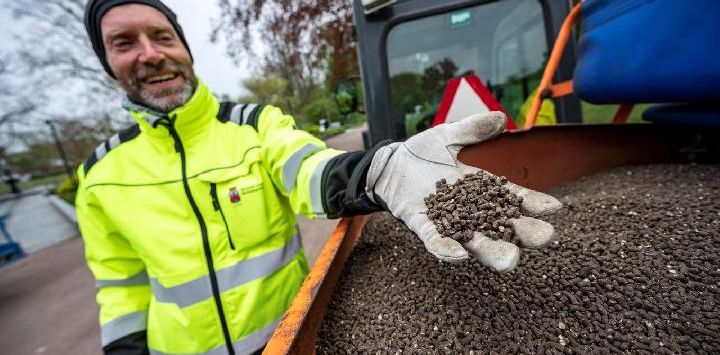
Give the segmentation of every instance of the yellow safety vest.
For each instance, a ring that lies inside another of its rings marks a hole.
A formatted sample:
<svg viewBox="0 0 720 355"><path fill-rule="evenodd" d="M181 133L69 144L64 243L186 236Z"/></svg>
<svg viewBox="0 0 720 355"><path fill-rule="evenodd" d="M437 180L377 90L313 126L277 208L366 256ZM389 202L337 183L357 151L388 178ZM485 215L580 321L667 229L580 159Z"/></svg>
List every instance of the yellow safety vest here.
<svg viewBox="0 0 720 355"><path fill-rule="evenodd" d="M197 89L187 104L165 115L137 109L130 111L137 121L136 126L118 134L101 145L79 169L80 184L76 202L80 228L85 242L87 262L97 281L102 341L103 346L128 335L145 330L151 354L228 354L231 347L237 355L255 351L267 342L307 273L308 268L293 214L302 213L312 218L323 214L320 180L326 162L342 152L326 148L323 142L296 128L293 119L272 106L242 105L224 108L232 111L218 118L222 106L202 82Z"/></svg>

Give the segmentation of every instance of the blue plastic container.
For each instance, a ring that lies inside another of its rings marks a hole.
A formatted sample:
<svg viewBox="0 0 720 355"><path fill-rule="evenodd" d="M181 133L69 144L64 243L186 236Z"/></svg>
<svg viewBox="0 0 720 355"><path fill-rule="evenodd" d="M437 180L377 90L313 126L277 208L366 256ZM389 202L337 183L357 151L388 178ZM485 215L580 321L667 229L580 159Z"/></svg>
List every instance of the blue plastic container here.
<svg viewBox="0 0 720 355"><path fill-rule="evenodd" d="M579 57L574 76L574 89L581 99L598 104L623 103L694 102L720 102L720 0L588 0L582 4L581 15L582 26L579 44Z"/></svg>
<svg viewBox="0 0 720 355"><path fill-rule="evenodd" d="M707 104L703 105L675 104L658 104L650 107L644 111L642 115L644 120L655 123L664 124L674 124L720 128L720 111L718 105Z"/></svg>

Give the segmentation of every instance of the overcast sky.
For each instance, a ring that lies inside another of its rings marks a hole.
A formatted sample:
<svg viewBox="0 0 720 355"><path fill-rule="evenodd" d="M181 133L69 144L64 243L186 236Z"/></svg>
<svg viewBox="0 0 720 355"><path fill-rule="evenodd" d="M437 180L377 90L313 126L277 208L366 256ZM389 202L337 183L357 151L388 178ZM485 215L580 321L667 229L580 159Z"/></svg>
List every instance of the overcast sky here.
<svg viewBox="0 0 720 355"><path fill-rule="evenodd" d="M175 11L191 48L195 62L196 73L206 82L213 92L220 94L229 94L233 99L244 93L240 83L241 79L249 77L247 62L236 66L226 53L224 43L212 44L209 39L212 28L212 21L219 17L219 9L216 0L163 0L166 5Z"/></svg>
<svg viewBox="0 0 720 355"><path fill-rule="evenodd" d="M212 27L211 21L218 18L219 10L216 0L164 0L164 3L176 12L192 51L194 59L194 65L196 72L208 85L215 94L228 94L232 99L246 92L241 86L241 80L250 76L246 62L236 66L226 53L224 42L215 44L211 43L209 39ZM16 23L8 12L3 3L10 0L0 0L0 37L0 41L5 49L12 48L14 39L7 29L13 28Z"/></svg>

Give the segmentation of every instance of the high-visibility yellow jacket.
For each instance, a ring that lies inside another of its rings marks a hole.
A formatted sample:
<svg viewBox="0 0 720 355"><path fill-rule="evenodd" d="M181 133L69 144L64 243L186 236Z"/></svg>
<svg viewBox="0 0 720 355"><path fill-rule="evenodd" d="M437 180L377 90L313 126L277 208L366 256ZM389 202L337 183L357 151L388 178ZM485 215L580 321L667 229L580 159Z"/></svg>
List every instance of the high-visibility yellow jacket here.
<svg viewBox="0 0 720 355"><path fill-rule="evenodd" d="M138 124L101 144L79 169L80 182L76 203L80 227L85 242L87 263L97 280L102 342L106 350L116 341L140 341L154 354L243 354L263 348L309 270L293 215L299 213L313 217L358 214L380 209L367 203L356 189L364 183L363 168L369 160L366 153L345 153L327 148L323 142L295 128L294 120L275 107L258 105L221 105L204 84L200 83L193 96L184 106L164 115L137 106L130 109Z"/></svg>

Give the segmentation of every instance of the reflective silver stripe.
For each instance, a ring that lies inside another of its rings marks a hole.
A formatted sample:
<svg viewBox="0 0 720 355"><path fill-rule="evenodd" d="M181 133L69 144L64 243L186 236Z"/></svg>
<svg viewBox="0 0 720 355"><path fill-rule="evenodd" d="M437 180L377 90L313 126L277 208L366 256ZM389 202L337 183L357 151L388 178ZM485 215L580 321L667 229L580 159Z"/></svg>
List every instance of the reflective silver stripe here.
<svg viewBox="0 0 720 355"><path fill-rule="evenodd" d="M99 160L105 156L108 152L110 150L116 147L121 143L120 140L119 134L114 134L108 141L104 142L97 147L95 151L96 160Z"/></svg>
<svg viewBox="0 0 720 355"><path fill-rule="evenodd" d="M306 144L292 155L286 162L283 167L283 185L289 194L292 190L298 173L302 163L308 156L317 151L321 150L321 148L313 144Z"/></svg>
<svg viewBox="0 0 720 355"><path fill-rule="evenodd" d="M323 207L322 202L323 198L322 193L322 175L325 168L330 159L334 157L329 157L324 160L320 162L311 176L310 181L310 189L311 207L313 212L317 217L324 218L326 217L326 212Z"/></svg>
<svg viewBox="0 0 720 355"><path fill-rule="evenodd" d="M233 347L237 355L251 354L266 345L283 316L281 317L269 325L258 330L233 343ZM227 355L227 348L224 343L222 345L203 353L192 355ZM149 351L151 355L183 355L185 354L166 353L150 348Z"/></svg>
<svg viewBox="0 0 720 355"><path fill-rule="evenodd" d="M145 330L147 327L147 311L139 311L124 315L114 319L107 323L101 326L101 340L102 346L108 345L112 342L130 334Z"/></svg>
<svg viewBox="0 0 720 355"><path fill-rule="evenodd" d="M242 112L243 115L241 124L246 124L250 116L250 115L253 111L258 105L256 104L249 104L248 103Z"/></svg>
<svg viewBox="0 0 720 355"><path fill-rule="evenodd" d="M256 257L242 261L232 266L217 271L216 275L220 292L224 292L253 280L270 275L285 266L297 253L301 247L300 237L296 234L282 247ZM179 307L186 307L212 297L212 291L209 276L204 276L183 284L171 287L165 287L156 279L150 278L151 285L154 297L160 302L176 303Z"/></svg>
<svg viewBox="0 0 720 355"><path fill-rule="evenodd" d="M95 150L95 152L96 160L100 160L107 152L105 145L105 142L104 142L98 146Z"/></svg>
<svg viewBox="0 0 720 355"><path fill-rule="evenodd" d="M212 296L211 284L208 276L205 276L186 283L171 287L165 288L156 278L150 278L150 281L153 295L158 302L176 303L181 307L185 307L209 298Z"/></svg>
<svg viewBox="0 0 720 355"><path fill-rule="evenodd" d="M121 143L120 140L119 134L116 134L112 136L109 141L109 145L110 149L114 149L116 147Z"/></svg>
<svg viewBox="0 0 720 355"><path fill-rule="evenodd" d="M110 287L131 286L145 285L149 284L148 276L145 270L141 270L141 271L134 275L128 278L124 279L112 280L108 280L100 279L96 280L96 288Z"/></svg>
<svg viewBox="0 0 720 355"><path fill-rule="evenodd" d="M234 341L233 347L237 355L238 354L250 354L262 348L267 343L280 322L282 318L282 315L279 319L267 326L258 330L235 342Z"/></svg>
<svg viewBox="0 0 720 355"><path fill-rule="evenodd" d="M185 353L167 353L156 350L149 348L150 355L228 355L227 346L223 344L219 346L206 352L189 354Z"/></svg>
<svg viewBox="0 0 720 355"><path fill-rule="evenodd" d="M235 123L238 124L242 124L241 118L241 114L242 110L246 105L236 104L233 108L230 115L230 120Z"/></svg>

